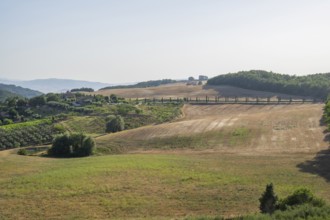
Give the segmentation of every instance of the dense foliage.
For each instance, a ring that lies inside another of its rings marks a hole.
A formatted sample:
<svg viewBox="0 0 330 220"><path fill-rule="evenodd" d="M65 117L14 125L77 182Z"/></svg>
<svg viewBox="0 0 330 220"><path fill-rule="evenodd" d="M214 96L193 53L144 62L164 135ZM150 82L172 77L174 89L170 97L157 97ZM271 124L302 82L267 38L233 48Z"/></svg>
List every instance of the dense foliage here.
<svg viewBox="0 0 330 220"><path fill-rule="evenodd" d="M330 132L330 98L329 98L326 103L325 107L324 108L324 112L323 117L325 121L328 125L328 129Z"/></svg>
<svg viewBox="0 0 330 220"><path fill-rule="evenodd" d="M310 190L304 188L294 191L293 194L292 194L281 200L279 202L277 205L277 209L282 210L286 210L290 208L291 207L306 204L308 204L314 207L321 207L325 205L325 202L321 199L315 197Z"/></svg>
<svg viewBox="0 0 330 220"><path fill-rule="evenodd" d="M71 92L94 92L94 90L95 89L91 88L81 87L83 88L79 88L71 89Z"/></svg>
<svg viewBox="0 0 330 220"><path fill-rule="evenodd" d="M95 147L95 143L93 139L89 136L86 135L82 133L74 133L70 134L66 133L66 134L59 135L54 138L52 146L48 151L49 156L64 157L79 157L88 156L92 154Z"/></svg>
<svg viewBox="0 0 330 220"><path fill-rule="evenodd" d="M113 133L121 131L125 129L125 124L123 119L120 115L116 115L118 116L110 117L109 120L106 125L106 132L111 132Z"/></svg>
<svg viewBox="0 0 330 220"><path fill-rule="evenodd" d="M112 86L101 88L100 90L116 89L129 88L140 88L153 87L162 85L169 84L177 82L176 80L167 79L164 79L160 80L154 80L142 82L136 83L138 84L128 85Z"/></svg>
<svg viewBox="0 0 330 220"><path fill-rule="evenodd" d="M7 98L18 97L16 96L21 97L16 94L5 90L1 90L0 88L0 102L2 102L6 100Z"/></svg>
<svg viewBox="0 0 330 220"><path fill-rule="evenodd" d="M307 205L311 207L324 207L326 206L325 201L319 198L315 197L309 189L303 188L295 190L292 194L282 199L278 200L277 196L275 195L273 186L274 185L270 184L266 186L266 189L259 200L260 202L260 209L261 213L268 214L273 214L276 210L278 214L279 213L281 213L279 211L294 210L295 208L303 205Z"/></svg>
<svg viewBox="0 0 330 220"><path fill-rule="evenodd" d="M228 85L248 89L258 90L272 92L276 92L294 95L303 96L308 96L316 98L325 99L330 92L330 73L322 74L316 74L304 76L297 76L281 74L259 70L253 70L249 71L243 71L236 73L231 73L223 75L218 76L208 80L208 85Z"/></svg>

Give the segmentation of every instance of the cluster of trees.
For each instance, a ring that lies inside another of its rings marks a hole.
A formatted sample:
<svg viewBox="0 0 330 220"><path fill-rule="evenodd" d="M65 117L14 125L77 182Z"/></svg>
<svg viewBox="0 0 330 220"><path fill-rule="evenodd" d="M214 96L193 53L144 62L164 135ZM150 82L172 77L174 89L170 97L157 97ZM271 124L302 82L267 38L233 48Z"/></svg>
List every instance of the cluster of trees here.
<svg viewBox="0 0 330 220"><path fill-rule="evenodd" d="M249 71L243 71L236 73L231 73L223 75L218 76L208 80L207 85L227 85L234 86L247 89L259 90L263 91L284 93L289 94L303 96L308 96L322 99L326 99L330 91L330 73L322 74L316 74L304 76L296 76L281 74L259 70L253 70Z"/></svg>
<svg viewBox="0 0 330 220"><path fill-rule="evenodd" d="M129 88L141 88L154 87L162 85L169 84L177 82L176 80L167 79L164 79L160 80L154 80L142 82L136 83L138 84L128 85L112 86L101 88L100 90L116 89Z"/></svg>
<svg viewBox="0 0 330 220"><path fill-rule="evenodd" d="M115 116L113 115L107 117L106 130L106 132L110 132L113 133L121 131L125 129L125 123L123 119L120 115Z"/></svg>
<svg viewBox="0 0 330 220"><path fill-rule="evenodd" d="M71 92L94 92L94 89L93 88L81 87L83 88L79 88L71 89Z"/></svg>
<svg viewBox="0 0 330 220"><path fill-rule="evenodd" d="M329 97L324 108L324 112L323 115L324 119L328 126L328 130L330 131L330 97Z"/></svg>
<svg viewBox="0 0 330 220"><path fill-rule="evenodd" d="M66 133L57 136L54 138L52 146L48 151L49 156L62 157L82 157L92 155L95 147L95 143L93 139L89 136L86 135L82 133L74 133L70 134Z"/></svg>
<svg viewBox="0 0 330 220"><path fill-rule="evenodd" d="M119 98L115 95L108 96L96 95L88 95L80 93L61 93L63 94L48 93L48 94L37 96L29 99L15 96L7 98L4 102L0 103L0 126L15 123L28 121L43 118L53 114L57 114L73 112L85 114L89 114L93 112L94 106L100 106L106 103L116 103L123 102L123 99Z"/></svg>
<svg viewBox="0 0 330 220"><path fill-rule="evenodd" d="M295 191L290 195L289 195L283 199L278 199L277 195L275 194L273 184L268 184L265 191L259 200L260 202L260 206L259 206L261 213L268 214L272 214L277 210L281 211L285 211L292 208L296 208L298 206L304 205L308 205L312 207L323 207L326 205L325 201L321 199L314 196L311 191L305 188L302 188Z"/></svg>

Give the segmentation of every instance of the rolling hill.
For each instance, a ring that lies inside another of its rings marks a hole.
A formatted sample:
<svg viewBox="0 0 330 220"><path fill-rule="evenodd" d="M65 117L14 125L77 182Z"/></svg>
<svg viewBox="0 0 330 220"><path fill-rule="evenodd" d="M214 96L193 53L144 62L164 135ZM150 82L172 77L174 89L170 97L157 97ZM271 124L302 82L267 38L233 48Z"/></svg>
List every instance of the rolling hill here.
<svg viewBox="0 0 330 220"><path fill-rule="evenodd" d="M143 88L131 88L109 89L100 90L93 93L94 94L108 95L115 94L121 97L126 98L133 98L131 99L140 98L167 98L171 97L178 98L197 98L195 97L204 98L207 96L211 98L216 96L239 97L257 97L261 98L274 97L279 96L283 98L304 98L304 96L296 95L291 95L285 94L278 92L266 92L248 89L245 89L232 86L195 85L196 86L187 85L184 83L173 83L159 86Z"/></svg>
<svg viewBox="0 0 330 220"><path fill-rule="evenodd" d="M13 84L15 85L24 87L43 92L43 93L58 92L65 92L75 88L81 88L83 87L92 88L95 90L108 86L112 84L96 82L83 81L79 80L63 79L49 78L51 79L39 79L26 81L4 80L0 80L0 82Z"/></svg>
<svg viewBox="0 0 330 220"><path fill-rule="evenodd" d="M31 98L42 94L41 92L18 86L13 85L1 84L0 85L0 101L4 101L6 98L11 97L17 96L22 97Z"/></svg>
<svg viewBox="0 0 330 220"><path fill-rule="evenodd" d="M261 91L282 93L294 95L308 96L321 99L326 99L330 93L330 73L318 74L314 74L303 76L299 76L282 74L264 71L262 70L251 70L249 71L243 71L235 73L231 73L217 76L213 78L208 80L207 84L214 86L223 86L223 85L239 87L240 88L256 90Z"/></svg>
<svg viewBox="0 0 330 220"><path fill-rule="evenodd" d="M328 144L324 138L324 130L327 128L320 123L324 104L278 105L230 105L185 105L183 109L183 118L174 122L156 125L147 126L104 136L97 139L98 146L125 146L125 150L148 149L212 149L218 151L222 151L236 153L270 154L288 152L317 152L323 149L327 149Z"/></svg>

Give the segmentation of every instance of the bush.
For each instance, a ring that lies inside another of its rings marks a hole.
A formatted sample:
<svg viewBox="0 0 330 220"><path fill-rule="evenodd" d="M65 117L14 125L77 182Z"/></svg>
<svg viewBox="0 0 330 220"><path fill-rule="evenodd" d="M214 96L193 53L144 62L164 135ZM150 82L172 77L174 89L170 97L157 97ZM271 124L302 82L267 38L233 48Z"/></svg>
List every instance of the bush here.
<svg viewBox="0 0 330 220"><path fill-rule="evenodd" d="M260 202L260 209L261 213L267 213L271 214L275 211L276 207L276 204L278 199L274 192L273 185L272 183L266 186L266 188L265 192L264 192L259 200Z"/></svg>
<svg viewBox="0 0 330 220"><path fill-rule="evenodd" d="M13 121L11 119L5 118L3 121L3 125L6 125L13 124Z"/></svg>
<svg viewBox="0 0 330 220"><path fill-rule="evenodd" d="M283 210L289 209L287 208L289 207L296 206L305 204L309 204L314 207L321 207L325 205L325 202L321 199L315 197L310 190L305 188L300 188L302 189L295 190L293 194L281 200L280 201L278 205L278 209Z"/></svg>
<svg viewBox="0 0 330 220"><path fill-rule="evenodd" d="M95 143L93 139L89 136L87 136L81 133L75 133L71 135L72 147L72 154L79 157L88 156L92 154L95 146Z"/></svg>
<svg viewBox="0 0 330 220"><path fill-rule="evenodd" d="M19 155L28 155L28 153L26 149L19 149L17 153Z"/></svg>
<svg viewBox="0 0 330 220"><path fill-rule="evenodd" d="M48 154L53 156L57 156L61 157L70 156L72 153L72 142L69 134L61 134L63 135L56 136L53 141L52 147L48 150Z"/></svg>
<svg viewBox="0 0 330 220"><path fill-rule="evenodd" d="M48 154L52 156L63 157L79 157L88 156L92 154L95 147L95 143L93 139L91 137L81 133L76 133L70 134L66 134L68 133L57 136L54 140L52 146L48 151Z"/></svg>
<svg viewBox="0 0 330 220"><path fill-rule="evenodd" d="M124 130L125 126L124 125L124 121L122 117L121 116L117 116L113 118L108 121L106 125L106 132L111 132L113 133Z"/></svg>

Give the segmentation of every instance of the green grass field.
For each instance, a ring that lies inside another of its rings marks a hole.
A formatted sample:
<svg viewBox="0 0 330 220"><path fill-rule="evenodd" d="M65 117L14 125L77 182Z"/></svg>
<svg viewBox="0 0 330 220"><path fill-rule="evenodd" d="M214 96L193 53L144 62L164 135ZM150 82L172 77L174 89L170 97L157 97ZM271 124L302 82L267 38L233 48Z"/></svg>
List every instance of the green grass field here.
<svg viewBox="0 0 330 220"><path fill-rule="evenodd" d="M262 156L248 156L230 154L194 152L180 152L149 154L136 154L97 156L87 158L65 159L57 159L10 154L6 156L3 152L0 156L0 219L131 219L163 219L184 218L188 216L234 216L258 212L258 199L267 183L274 182L275 190L281 198L302 186L308 187L318 196L330 202L330 185L326 180L319 176L298 171L297 165L311 159L311 155L305 154Z"/></svg>

